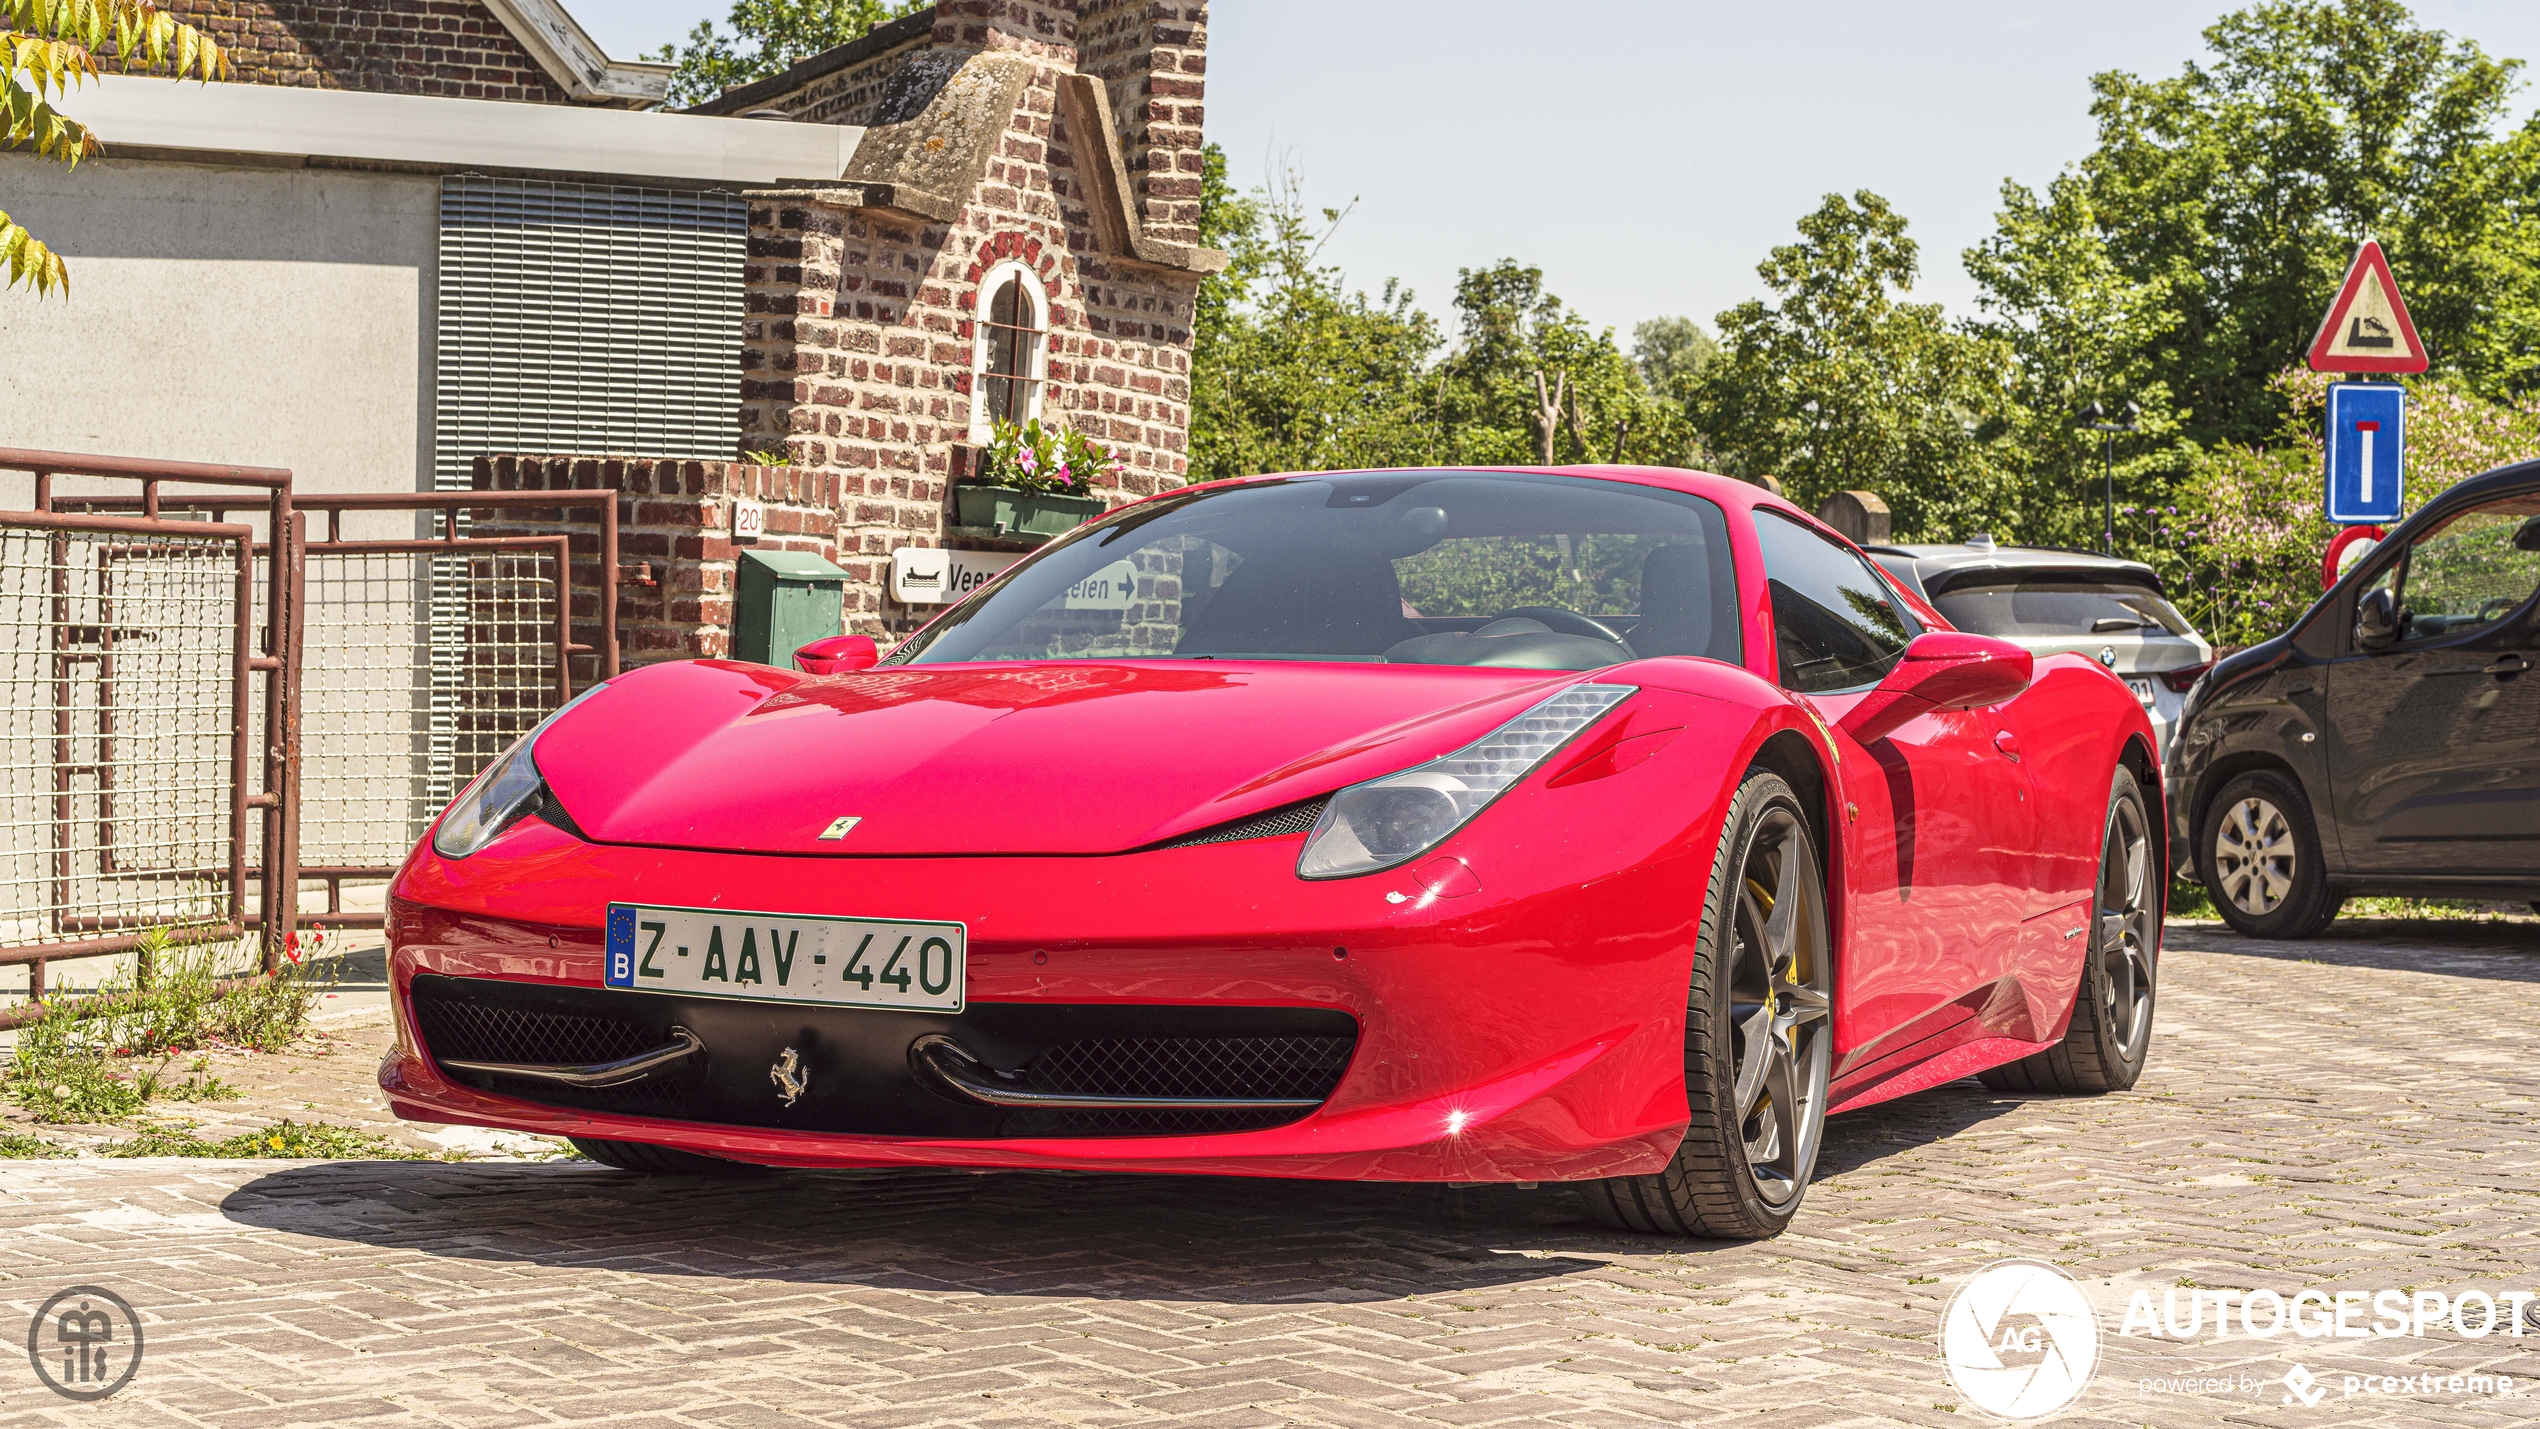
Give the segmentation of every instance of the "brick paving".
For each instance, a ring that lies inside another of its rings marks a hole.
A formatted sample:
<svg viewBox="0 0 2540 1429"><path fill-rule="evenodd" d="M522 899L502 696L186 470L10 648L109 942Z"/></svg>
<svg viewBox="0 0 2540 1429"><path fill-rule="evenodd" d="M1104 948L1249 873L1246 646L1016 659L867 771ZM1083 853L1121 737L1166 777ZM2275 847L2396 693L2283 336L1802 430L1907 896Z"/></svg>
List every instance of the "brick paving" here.
<svg viewBox="0 0 2540 1429"><path fill-rule="evenodd" d="M2058 1262L2088 1286L2109 1330L2098 1375L2063 1424L2509 1424L2540 1419L2540 1396L2343 1396L2343 1375L2492 1372L2540 1381L2533 1337L2164 1342L2114 1333L2132 1290L2199 1287L2540 1289L2540 1064L2526 1044L2540 1017L2540 923L2344 924L2310 944L2253 944L2208 926L2173 927L2152 1070L2136 1093L2094 1100L1995 1096L1970 1081L1836 1120L1800 1225L1775 1243L1730 1247L1612 1233L1584 1221L1568 1193L1034 1174L784 1173L753 1182L698 1184L627 1177L582 1162L348 1163L81 1160L0 1163L0 1293L15 1318L75 1281L113 1287L146 1313L150 1351L132 1385L103 1406L54 1399L13 1351L0 1369L0 1424L841 1425L1007 1425L1970 1424L1937 1355L1935 1323L1951 1289L1979 1265L2013 1254ZM340 1120L379 1116L358 1079L385 1034L376 1023L339 1028L345 1045L291 1067L286 1092ZM2238 1375L2230 1394L2143 1393L2148 1377ZM2289 1403L2280 1377L2298 1360L2331 1389L2315 1407ZM222 1115L251 1117L277 1094L268 1089Z"/></svg>

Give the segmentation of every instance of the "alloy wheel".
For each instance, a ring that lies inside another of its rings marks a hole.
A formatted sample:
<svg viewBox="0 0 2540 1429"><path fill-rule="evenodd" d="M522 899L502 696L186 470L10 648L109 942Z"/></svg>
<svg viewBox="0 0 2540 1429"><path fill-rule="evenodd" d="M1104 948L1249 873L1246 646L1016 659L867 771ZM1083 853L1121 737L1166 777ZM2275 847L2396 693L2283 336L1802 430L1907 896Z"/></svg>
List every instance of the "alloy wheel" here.
<svg viewBox="0 0 2540 1429"><path fill-rule="evenodd" d="M2125 798L2111 807L2095 904L2094 955L2100 962L2104 1023L2125 1060L2137 1058L2150 1030L2154 989L2155 904L2150 833L2141 804ZM2289 869L2290 832L2284 835ZM2262 800L2247 800L2243 804L2259 804L2274 813Z"/></svg>
<svg viewBox="0 0 2540 1429"><path fill-rule="evenodd" d="M2289 821L2273 801L2250 795L2229 808L2216 823L2214 862L2217 884L2237 909L2254 917L2267 915L2281 905L2292 890L2297 846Z"/></svg>
<svg viewBox="0 0 2540 1429"><path fill-rule="evenodd" d="M1830 962L1819 877L1800 822L1787 808L1772 808L1760 822L1749 848L1735 911L1730 984L1731 1016L1736 1039L1734 1095L1749 1171L1763 1200L1776 1207L1792 1202L1805 1186L1821 1141L1831 1047Z"/></svg>

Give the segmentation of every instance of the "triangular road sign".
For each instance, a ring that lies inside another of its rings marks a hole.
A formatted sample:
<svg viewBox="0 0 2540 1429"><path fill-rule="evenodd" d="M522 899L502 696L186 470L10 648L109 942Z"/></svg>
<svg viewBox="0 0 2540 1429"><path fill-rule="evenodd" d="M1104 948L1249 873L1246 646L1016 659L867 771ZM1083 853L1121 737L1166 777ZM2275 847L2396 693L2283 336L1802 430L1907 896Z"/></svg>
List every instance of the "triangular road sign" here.
<svg viewBox="0 0 2540 1429"><path fill-rule="evenodd" d="M2318 371L2337 373L2420 373L2428 368L2428 358L2378 242L2367 238L2359 247L2339 291L2309 349L2308 364Z"/></svg>

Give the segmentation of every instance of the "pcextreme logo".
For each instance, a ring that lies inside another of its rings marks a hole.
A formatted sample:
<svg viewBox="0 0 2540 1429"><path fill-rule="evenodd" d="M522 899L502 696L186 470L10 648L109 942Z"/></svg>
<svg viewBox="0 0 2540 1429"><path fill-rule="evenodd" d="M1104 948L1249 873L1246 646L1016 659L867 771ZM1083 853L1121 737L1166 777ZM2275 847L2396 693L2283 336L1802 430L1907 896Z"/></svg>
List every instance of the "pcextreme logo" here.
<svg viewBox="0 0 2540 1429"><path fill-rule="evenodd" d="M2032 1260L2006 1260L1981 1268L1960 1287L1943 1313L1940 1330L1943 1357L1955 1386L1970 1406L2004 1421L2026 1421L2044 1418L2068 1406L2088 1384L2098 1364L2101 1330L2095 1311L2081 1287L2057 1267Z"/></svg>

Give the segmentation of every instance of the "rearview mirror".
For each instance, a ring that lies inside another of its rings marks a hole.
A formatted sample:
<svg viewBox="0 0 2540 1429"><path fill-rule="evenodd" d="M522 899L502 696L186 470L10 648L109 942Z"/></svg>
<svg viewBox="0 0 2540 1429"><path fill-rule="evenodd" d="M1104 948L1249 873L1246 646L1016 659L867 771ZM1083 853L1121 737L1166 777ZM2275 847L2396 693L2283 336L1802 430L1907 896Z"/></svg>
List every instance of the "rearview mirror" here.
<svg viewBox="0 0 2540 1429"><path fill-rule="evenodd" d="M858 635L838 635L811 642L794 651L794 660L798 669L807 674L826 675L866 670L877 664L879 657L878 647L872 638Z"/></svg>
<svg viewBox="0 0 2540 1429"><path fill-rule="evenodd" d="M2526 519L2518 528L2512 543L2515 549L2526 552L2540 552L2540 515L2535 515Z"/></svg>
<svg viewBox="0 0 2540 1429"><path fill-rule="evenodd" d="M1932 631L1915 638L1885 678L1838 721L1843 729L1863 744L1874 742L1921 715L1936 711L1979 708L2002 703L2026 689L2034 678L2034 658L2030 651L2008 642L1962 632Z"/></svg>
<svg viewBox="0 0 2540 1429"><path fill-rule="evenodd" d="M2359 648L2370 650L2383 648L2395 642L2399 633L2399 616L2389 587L2378 587L2365 592L2358 604L2356 623L2356 642Z"/></svg>

